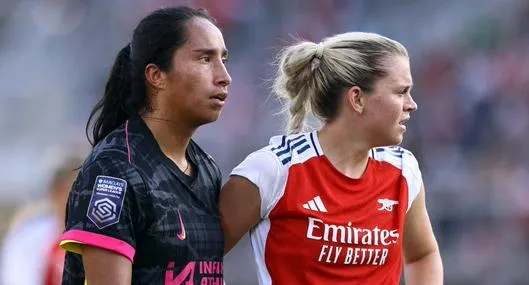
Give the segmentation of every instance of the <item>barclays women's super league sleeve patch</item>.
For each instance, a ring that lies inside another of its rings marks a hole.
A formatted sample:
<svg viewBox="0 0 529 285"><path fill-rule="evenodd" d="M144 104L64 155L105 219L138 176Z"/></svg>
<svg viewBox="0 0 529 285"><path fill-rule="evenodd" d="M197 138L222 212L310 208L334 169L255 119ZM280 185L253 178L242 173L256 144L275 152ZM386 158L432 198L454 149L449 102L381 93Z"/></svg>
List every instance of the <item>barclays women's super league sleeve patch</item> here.
<svg viewBox="0 0 529 285"><path fill-rule="evenodd" d="M90 202L88 207L87 216L99 229L102 229L118 222L120 217L127 188L127 183L124 179L100 175L96 177Z"/></svg>

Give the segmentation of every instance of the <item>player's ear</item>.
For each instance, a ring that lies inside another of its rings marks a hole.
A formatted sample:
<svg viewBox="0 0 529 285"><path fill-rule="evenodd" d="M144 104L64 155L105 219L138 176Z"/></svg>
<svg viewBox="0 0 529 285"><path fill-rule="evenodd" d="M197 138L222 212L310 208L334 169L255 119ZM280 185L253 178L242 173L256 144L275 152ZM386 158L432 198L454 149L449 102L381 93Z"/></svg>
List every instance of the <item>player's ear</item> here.
<svg viewBox="0 0 529 285"><path fill-rule="evenodd" d="M365 95L361 88L357 86L354 86L346 90L345 96L345 103L350 109L359 114L362 114L365 106Z"/></svg>
<svg viewBox="0 0 529 285"><path fill-rule="evenodd" d="M166 73L161 70L157 65L150 63L145 67L144 74L147 85L155 90L164 90L166 86L165 82L166 82L167 77Z"/></svg>

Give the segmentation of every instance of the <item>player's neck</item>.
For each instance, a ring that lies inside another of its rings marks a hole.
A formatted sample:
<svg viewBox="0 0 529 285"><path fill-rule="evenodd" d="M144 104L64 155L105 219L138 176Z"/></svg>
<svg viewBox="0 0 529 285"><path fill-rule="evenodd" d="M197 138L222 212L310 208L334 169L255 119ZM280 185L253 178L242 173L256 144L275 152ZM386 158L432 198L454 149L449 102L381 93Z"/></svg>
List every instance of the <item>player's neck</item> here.
<svg viewBox="0 0 529 285"><path fill-rule="evenodd" d="M190 128L179 122L174 120L166 119L164 116L156 114L146 114L142 116L145 123L152 133L164 154L176 162L185 160L185 153L195 129L196 128Z"/></svg>
<svg viewBox="0 0 529 285"><path fill-rule="evenodd" d="M367 166L370 147L358 140L355 140L351 138L350 132L344 132L342 127L338 126L337 124L329 123L324 126L318 133L318 138L321 147L325 155L335 168L348 177L356 179L362 177Z"/></svg>

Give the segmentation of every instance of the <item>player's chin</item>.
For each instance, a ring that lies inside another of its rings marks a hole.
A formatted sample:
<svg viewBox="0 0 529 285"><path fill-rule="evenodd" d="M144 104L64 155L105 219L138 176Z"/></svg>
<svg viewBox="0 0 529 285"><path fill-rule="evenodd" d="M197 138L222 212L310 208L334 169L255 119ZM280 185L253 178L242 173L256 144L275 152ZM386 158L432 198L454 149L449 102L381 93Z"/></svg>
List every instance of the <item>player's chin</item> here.
<svg viewBox="0 0 529 285"><path fill-rule="evenodd" d="M217 121L219 118L221 113L221 109L217 109L213 110L208 110L208 112L203 116L203 120L202 120L204 124L211 123Z"/></svg>
<svg viewBox="0 0 529 285"><path fill-rule="evenodd" d="M395 140L392 145L400 145L403 141L403 135L400 135L396 137Z"/></svg>

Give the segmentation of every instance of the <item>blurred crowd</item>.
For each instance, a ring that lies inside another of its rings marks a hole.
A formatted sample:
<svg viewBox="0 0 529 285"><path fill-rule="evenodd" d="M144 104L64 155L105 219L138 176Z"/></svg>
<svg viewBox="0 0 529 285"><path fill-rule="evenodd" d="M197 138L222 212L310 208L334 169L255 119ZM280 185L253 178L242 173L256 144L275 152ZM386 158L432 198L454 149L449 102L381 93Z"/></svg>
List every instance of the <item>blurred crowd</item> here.
<svg viewBox="0 0 529 285"><path fill-rule="evenodd" d="M266 144L269 137L283 132L284 122L278 102L270 93L274 56L284 44L302 38L318 42L326 36L352 30L376 32L402 42L410 53L415 86L412 93L419 106L410 123L404 145L415 153L423 171L429 211L445 265L446 284L455 285L479 284L487 285L529 284L529 140L529 1L523 0L288 0L199 0L193 1L143 0L88 1L78 0L2 0L0 6L0 202L0 224L0 238L8 226L7 209L46 197L53 164L57 157L57 149L64 150L66 145L86 143L84 126L91 107L100 96L113 59L121 47L127 44L137 21L151 10L165 5L184 4L206 7L222 27L230 54L228 69L233 79L227 106L218 122L200 130L195 138L217 161L226 177L232 168L251 151ZM230 255L225 271L232 273L248 267L247 253L240 248ZM245 275L226 284L253 284L251 270L245 270Z"/></svg>

